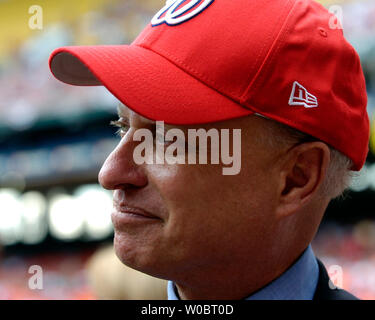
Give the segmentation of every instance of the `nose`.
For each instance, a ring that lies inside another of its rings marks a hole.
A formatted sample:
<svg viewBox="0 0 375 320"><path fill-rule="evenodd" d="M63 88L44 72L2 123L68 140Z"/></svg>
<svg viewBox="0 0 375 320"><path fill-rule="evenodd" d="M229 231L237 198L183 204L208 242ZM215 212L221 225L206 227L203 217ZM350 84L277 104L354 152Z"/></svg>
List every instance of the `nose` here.
<svg viewBox="0 0 375 320"><path fill-rule="evenodd" d="M108 157L104 163L99 173L98 179L103 188L110 190L121 189L132 187L142 187L147 185L147 177L142 166L136 164L133 159L133 151L136 145L128 133L120 142Z"/></svg>

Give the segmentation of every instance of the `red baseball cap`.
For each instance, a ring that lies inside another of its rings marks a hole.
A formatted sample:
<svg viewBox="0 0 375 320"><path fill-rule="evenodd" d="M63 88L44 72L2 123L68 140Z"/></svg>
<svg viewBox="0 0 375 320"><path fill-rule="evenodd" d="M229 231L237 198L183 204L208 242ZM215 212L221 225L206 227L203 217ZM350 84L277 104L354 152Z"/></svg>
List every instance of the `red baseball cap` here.
<svg viewBox="0 0 375 320"><path fill-rule="evenodd" d="M86 86L104 85L109 91L128 107L147 118L173 124L196 124L213 122L235 118L257 113L290 126L325 142L349 157L354 163L353 170L360 170L364 163L368 152L369 121L366 109L367 101L365 81L358 54L345 39L335 17L319 4L309 0L169 0L134 41L129 45L101 46L73 46L59 48L52 53L49 61L51 70L56 78L68 84Z"/></svg>

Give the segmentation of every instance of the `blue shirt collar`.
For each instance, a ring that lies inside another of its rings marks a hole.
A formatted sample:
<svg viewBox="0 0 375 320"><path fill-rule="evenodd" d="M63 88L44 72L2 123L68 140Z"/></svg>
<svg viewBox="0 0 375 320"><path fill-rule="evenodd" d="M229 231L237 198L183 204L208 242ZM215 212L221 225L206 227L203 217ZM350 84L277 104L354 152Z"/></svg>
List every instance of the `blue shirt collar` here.
<svg viewBox="0 0 375 320"><path fill-rule="evenodd" d="M264 287L248 297L244 300L312 300L317 286L319 275L319 268L314 254L310 244L308 247L296 262L279 277ZM172 281L168 281L168 300L179 300L175 290L175 286Z"/></svg>

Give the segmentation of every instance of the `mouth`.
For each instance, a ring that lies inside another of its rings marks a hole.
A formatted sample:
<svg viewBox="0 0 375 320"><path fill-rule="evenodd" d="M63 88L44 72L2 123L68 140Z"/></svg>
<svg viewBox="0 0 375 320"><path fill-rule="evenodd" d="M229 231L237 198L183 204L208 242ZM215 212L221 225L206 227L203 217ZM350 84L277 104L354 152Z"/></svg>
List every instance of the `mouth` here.
<svg viewBox="0 0 375 320"><path fill-rule="evenodd" d="M161 218L158 217L143 209L126 205L121 205L114 203L114 209L111 216L113 225L115 229L120 230L127 226L134 225L153 223L161 221Z"/></svg>
<svg viewBox="0 0 375 320"><path fill-rule="evenodd" d="M114 207L116 211L120 214L128 215L137 217L141 218L154 219L159 219L160 221L160 218L152 214L147 211L140 208L127 206L128 205L115 205Z"/></svg>

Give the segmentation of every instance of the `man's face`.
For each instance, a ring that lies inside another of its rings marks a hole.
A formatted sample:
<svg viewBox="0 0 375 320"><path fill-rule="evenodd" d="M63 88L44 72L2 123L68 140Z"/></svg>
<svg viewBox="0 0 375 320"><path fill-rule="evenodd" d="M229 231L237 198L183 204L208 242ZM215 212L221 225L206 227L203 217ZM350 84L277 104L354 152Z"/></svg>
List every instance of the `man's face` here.
<svg viewBox="0 0 375 320"><path fill-rule="evenodd" d="M189 277L196 277L197 281L207 273L223 272L227 268L232 268L244 259L261 260L268 251L272 251L277 238L273 235L278 224L274 213L277 202L278 187L277 180L278 173L276 164L281 152L264 147L258 138L267 130L264 120L255 116L202 125L186 126L166 126L166 130L172 127L179 128L186 132L188 128L221 129L241 129L241 172L236 175L223 175L221 164L147 164L137 165L133 158L133 150L140 142L132 141L135 130L143 128L154 130L155 122L146 119L122 106L119 110L120 123L129 127L116 148L106 160L99 175L99 180L103 187L114 190L114 210L112 217L115 231L114 244L117 255L123 263L133 268L157 277L182 281ZM151 216L147 217L131 216L129 212Z"/></svg>

